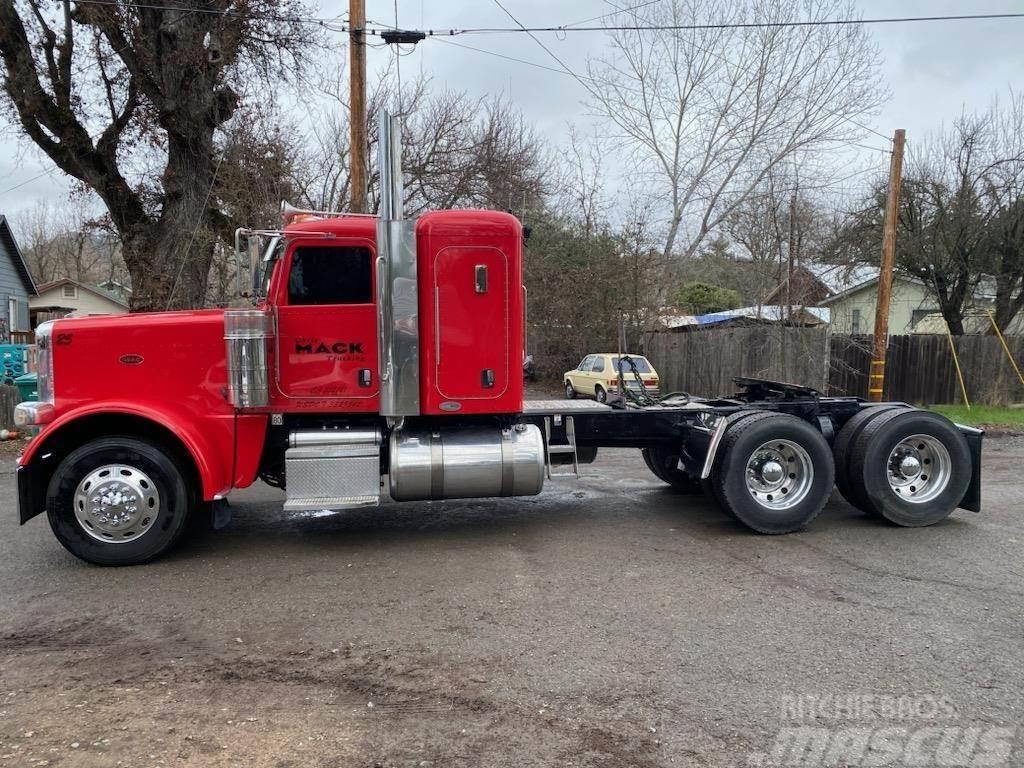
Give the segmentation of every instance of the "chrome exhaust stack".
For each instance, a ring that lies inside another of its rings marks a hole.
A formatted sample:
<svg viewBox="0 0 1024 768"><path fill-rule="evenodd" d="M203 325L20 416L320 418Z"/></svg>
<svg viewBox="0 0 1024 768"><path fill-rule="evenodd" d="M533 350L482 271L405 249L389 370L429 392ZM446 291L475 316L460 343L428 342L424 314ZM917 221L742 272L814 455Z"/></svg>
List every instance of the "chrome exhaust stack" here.
<svg viewBox="0 0 1024 768"><path fill-rule="evenodd" d="M377 225L377 257L376 261L380 382L380 415L396 420L420 414L419 385L419 333L415 222L404 218L404 200L401 164L401 120L383 111L379 125L378 160L381 193L380 212Z"/></svg>

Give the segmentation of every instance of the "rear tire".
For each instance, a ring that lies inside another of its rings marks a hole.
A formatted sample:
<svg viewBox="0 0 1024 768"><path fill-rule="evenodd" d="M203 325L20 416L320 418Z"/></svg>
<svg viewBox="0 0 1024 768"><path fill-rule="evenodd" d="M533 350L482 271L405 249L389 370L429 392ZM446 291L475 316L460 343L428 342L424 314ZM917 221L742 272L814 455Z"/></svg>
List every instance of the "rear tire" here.
<svg viewBox="0 0 1024 768"><path fill-rule="evenodd" d="M908 410L900 406L890 405L868 407L861 410L847 421L837 435L833 447L836 483L836 487L847 502L870 516L877 516L877 512L866 498L862 482L851 482L850 473L850 465L853 447L867 425L882 414L895 409Z"/></svg>
<svg viewBox="0 0 1024 768"><path fill-rule="evenodd" d="M641 452L645 462L654 475L680 493L693 494L704 493L699 479L695 478L685 471L678 468L678 453L662 448L642 448Z"/></svg>
<svg viewBox="0 0 1024 768"><path fill-rule="evenodd" d="M92 441L71 452L57 467L48 486L46 508L50 526L60 543L74 555L90 563L107 566L133 565L146 562L162 554L178 540L196 503L178 460L163 448L132 437L108 437Z"/></svg>
<svg viewBox="0 0 1024 768"><path fill-rule="evenodd" d="M946 418L931 412L911 409L886 412L868 423L855 442L851 455L849 480L853 486L862 487L864 502L876 514L902 527L921 527L934 524L949 516L963 499L971 480L972 465L969 447L962 433Z"/></svg>
<svg viewBox="0 0 1024 768"><path fill-rule="evenodd" d="M595 395L597 402L604 404L608 402L608 395L606 391L602 386L598 385L595 390Z"/></svg>
<svg viewBox="0 0 1024 768"><path fill-rule="evenodd" d="M831 450L820 432L802 419L788 415L765 412L739 419L728 428L723 438L710 480L716 498L726 510L751 529L764 534L785 534L802 529L819 514L827 501L834 483L834 470Z"/></svg>

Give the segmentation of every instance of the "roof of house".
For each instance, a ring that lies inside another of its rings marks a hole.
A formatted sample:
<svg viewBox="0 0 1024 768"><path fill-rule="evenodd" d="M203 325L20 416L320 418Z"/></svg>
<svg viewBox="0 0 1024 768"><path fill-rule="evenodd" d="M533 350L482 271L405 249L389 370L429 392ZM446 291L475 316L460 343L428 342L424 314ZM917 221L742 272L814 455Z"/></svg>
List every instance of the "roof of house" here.
<svg viewBox="0 0 1024 768"><path fill-rule="evenodd" d="M123 307L128 308L128 304L121 298L117 294L100 287L76 281L69 278L61 278L42 284L37 287L37 292L39 295L67 284L71 284L90 292Z"/></svg>
<svg viewBox="0 0 1024 768"><path fill-rule="evenodd" d="M10 254L20 278L29 295L37 295L38 292L24 256L14 237L6 217L0 213L0 239L3 243L6 251Z"/></svg>
<svg viewBox="0 0 1024 768"><path fill-rule="evenodd" d="M834 303L835 301L845 298L878 282L879 276L877 269L873 269L873 273L868 279L852 284L846 289L837 293L819 302L823 305ZM917 278L896 272L893 276L894 281L899 281L924 286L923 282Z"/></svg>
<svg viewBox="0 0 1024 768"><path fill-rule="evenodd" d="M836 294L849 290L877 278L879 269L869 265L852 265L805 262L800 265L806 269L818 279L831 293Z"/></svg>
<svg viewBox="0 0 1024 768"><path fill-rule="evenodd" d="M742 318L768 322L781 322L787 319L787 308L779 305L762 305L745 307L697 316L695 320L697 325L711 325ZM806 313L803 319L808 319L808 316L815 318L821 322L828 323L830 319L830 310L818 307L803 307L795 310ZM790 309L790 314L794 313L794 309Z"/></svg>

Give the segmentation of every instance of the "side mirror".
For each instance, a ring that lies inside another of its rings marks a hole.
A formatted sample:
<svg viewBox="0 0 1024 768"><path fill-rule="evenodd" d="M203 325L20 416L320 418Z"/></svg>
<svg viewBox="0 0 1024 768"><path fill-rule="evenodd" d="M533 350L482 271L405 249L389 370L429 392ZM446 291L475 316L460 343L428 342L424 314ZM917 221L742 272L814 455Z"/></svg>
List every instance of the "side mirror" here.
<svg viewBox="0 0 1024 768"><path fill-rule="evenodd" d="M255 273L259 266L261 239L259 235L249 230L238 228L235 233L236 281L236 294L240 297L252 295L253 286L256 278Z"/></svg>

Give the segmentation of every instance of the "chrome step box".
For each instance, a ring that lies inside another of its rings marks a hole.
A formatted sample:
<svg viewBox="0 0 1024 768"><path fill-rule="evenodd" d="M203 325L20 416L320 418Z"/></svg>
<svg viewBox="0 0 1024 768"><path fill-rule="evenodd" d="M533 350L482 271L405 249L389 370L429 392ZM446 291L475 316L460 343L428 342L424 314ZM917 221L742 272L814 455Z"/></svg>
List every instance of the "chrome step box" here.
<svg viewBox="0 0 1024 768"><path fill-rule="evenodd" d="M379 505L381 490L380 454L381 446L381 434L379 429L360 429L356 430L326 430L293 432L289 439L289 447L285 453L287 497L284 507L285 511L332 510Z"/></svg>

